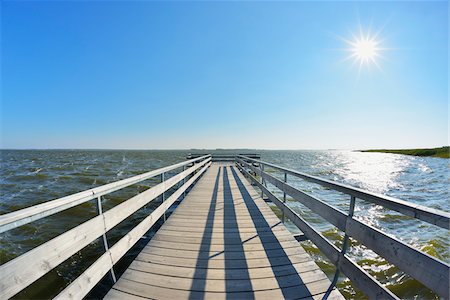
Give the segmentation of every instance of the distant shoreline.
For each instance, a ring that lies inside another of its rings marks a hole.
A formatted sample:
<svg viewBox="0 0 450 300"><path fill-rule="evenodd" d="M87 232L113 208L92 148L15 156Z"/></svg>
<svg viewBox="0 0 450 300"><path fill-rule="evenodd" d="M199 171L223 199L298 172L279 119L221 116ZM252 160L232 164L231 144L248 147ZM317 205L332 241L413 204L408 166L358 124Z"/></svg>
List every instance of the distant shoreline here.
<svg viewBox="0 0 450 300"><path fill-rule="evenodd" d="M445 147L434 148L412 149L384 149L362 150L358 150L361 152L373 152L386 153L399 154L415 156L428 157L450 158L450 147L448 146L443 146Z"/></svg>

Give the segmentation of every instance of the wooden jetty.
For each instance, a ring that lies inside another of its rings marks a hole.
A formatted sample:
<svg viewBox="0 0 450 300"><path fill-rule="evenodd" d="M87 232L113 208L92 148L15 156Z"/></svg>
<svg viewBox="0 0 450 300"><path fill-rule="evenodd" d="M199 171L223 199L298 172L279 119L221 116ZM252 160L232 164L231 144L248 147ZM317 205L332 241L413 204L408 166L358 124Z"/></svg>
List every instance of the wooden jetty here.
<svg viewBox="0 0 450 300"><path fill-rule="evenodd" d="M247 182L236 168L229 164L213 164L175 211L159 230L149 243L109 292L106 298L123 299L131 295L154 299L241 299L245 298L276 299L286 298L291 299L309 298L321 299L332 283L318 267L262 199L252 186ZM341 299L341 295L333 289L332 298Z"/></svg>
<svg viewBox="0 0 450 300"><path fill-rule="evenodd" d="M82 299L104 278L110 275L114 282L105 298L113 299L344 299L335 286L339 274L344 274L371 299L397 299L399 298L364 270L347 255L350 237L362 243L444 298L449 299L449 265L353 217L356 199L372 202L403 214L448 230L450 223L450 213L425 207L323 179L262 161L257 155L218 155L214 157L207 155L191 155L188 160L177 164L0 216L0 233L89 201L96 201L98 215L49 241L5 263L0 266L0 299L12 297L98 238L103 239L104 253L78 277L55 297L61 299ZM286 204L286 196L292 197L335 226L345 234L342 247L338 248ZM351 209L346 213L292 186L288 181L288 176L309 181L348 195ZM334 278L330 281L283 224L288 217L321 251L337 268ZM149 179L160 176L160 183L106 211L102 210L102 196ZM107 232L148 204L157 200L161 201L159 206L113 245L108 245ZM159 219L165 222L119 278L114 271L114 266L152 227ZM268 200L277 205L283 215L279 219L267 204ZM273 187L283 191L283 198L279 199L272 192ZM168 191L176 189L166 198ZM173 211L168 217L169 207Z"/></svg>

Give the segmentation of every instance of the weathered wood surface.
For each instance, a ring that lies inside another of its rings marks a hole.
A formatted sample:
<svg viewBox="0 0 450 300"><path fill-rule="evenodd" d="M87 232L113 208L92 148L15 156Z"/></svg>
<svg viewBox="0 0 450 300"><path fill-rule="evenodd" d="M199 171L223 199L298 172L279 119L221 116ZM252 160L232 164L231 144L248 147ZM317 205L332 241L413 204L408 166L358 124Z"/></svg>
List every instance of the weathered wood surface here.
<svg viewBox="0 0 450 300"><path fill-rule="evenodd" d="M322 299L330 285L330 281L288 231L255 190L244 178L240 172L231 165L213 164L121 277L105 297L109 299L273 299L287 298L292 299ZM340 293L334 289L327 299L343 299Z"/></svg>

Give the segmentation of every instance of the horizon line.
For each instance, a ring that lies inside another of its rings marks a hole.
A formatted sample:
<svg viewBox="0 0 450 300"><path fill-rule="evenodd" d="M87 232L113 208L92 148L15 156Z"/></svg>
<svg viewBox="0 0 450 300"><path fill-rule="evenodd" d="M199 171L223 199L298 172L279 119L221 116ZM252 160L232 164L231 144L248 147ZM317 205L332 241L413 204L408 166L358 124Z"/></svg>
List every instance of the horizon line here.
<svg viewBox="0 0 450 300"><path fill-rule="evenodd" d="M227 151L235 150L240 151L250 150L273 151L335 151L350 151L373 150L398 150L421 149L431 149L445 147L449 147L449 145L431 147L405 148L382 148L378 147L372 148L364 148L366 147L355 149L357 148L305 148L301 149L297 148L287 148L283 149L279 148L275 149L276 148L140 148L74 148L9 148L0 148L0 151L9 150L21 151L32 150L88 150L95 151L104 150L127 151L218 151L222 150Z"/></svg>
<svg viewBox="0 0 450 300"><path fill-rule="evenodd" d="M356 150L358 149L340 148L305 148L301 149L287 148L283 149L267 148L0 148L0 152L2 150L120 150L143 151L218 151L223 150L227 151L234 150L252 150L275 151L314 151L337 150ZM360 150L365 150L364 148Z"/></svg>

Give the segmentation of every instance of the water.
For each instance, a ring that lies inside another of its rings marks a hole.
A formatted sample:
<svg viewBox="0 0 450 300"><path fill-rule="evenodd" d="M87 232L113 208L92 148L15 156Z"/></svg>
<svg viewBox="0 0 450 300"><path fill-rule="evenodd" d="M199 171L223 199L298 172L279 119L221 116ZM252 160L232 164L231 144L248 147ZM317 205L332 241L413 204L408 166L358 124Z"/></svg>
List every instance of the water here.
<svg viewBox="0 0 450 300"><path fill-rule="evenodd" d="M19 151L11 150L1 150L0 184L1 190L0 213L6 213L128 177L184 160L189 151L162 151L48 150L44 151L34 150ZM449 184L448 159L429 158L377 153L366 153L347 151L264 151L250 150L261 154L263 160L322 177L445 211L449 211ZM450 259L448 231L401 215L378 206L358 200L355 212L357 218L390 234L419 249L448 263ZM0 235L0 259L2 264L94 216L96 212L95 202L91 201L66 211L7 232ZM439 298L425 287L360 244L353 242L349 254L366 270L402 298L413 299ZM53 271L18 295L18 298L47 298L53 296L79 274L102 253L102 242L98 240L73 256ZM345 211L347 211L350 197L289 176L288 181L297 187ZM312 224L336 245L341 246L343 234L331 225L299 203L288 198L289 205ZM106 210L157 183L158 179L152 179L105 197L104 204ZM136 215L122 223L108 234L109 243L114 243L159 204L155 203L143 208ZM313 256L324 271L332 278L335 269L311 242L302 242L303 247ZM362 298L363 294L342 276L338 284L340 291L348 298ZM106 279L95 290L91 297L97 297L108 288L109 283ZM119 273L137 253L137 249L130 252L119 265ZM293 224L287 223L289 229L294 232L299 231ZM282 178L282 174L269 170L275 176ZM276 188L269 186L277 195Z"/></svg>

